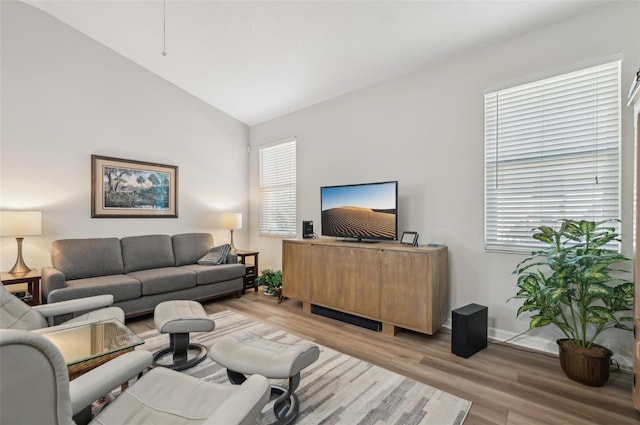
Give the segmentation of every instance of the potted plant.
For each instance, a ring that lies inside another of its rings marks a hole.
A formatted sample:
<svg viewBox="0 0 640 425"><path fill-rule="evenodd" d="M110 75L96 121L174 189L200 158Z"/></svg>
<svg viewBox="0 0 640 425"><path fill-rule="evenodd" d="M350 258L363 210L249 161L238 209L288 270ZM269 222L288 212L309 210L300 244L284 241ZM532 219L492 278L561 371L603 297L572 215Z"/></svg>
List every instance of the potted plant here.
<svg viewBox="0 0 640 425"><path fill-rule="evenodd" d="M265 269L257 279L256 277L256 282L258 286L263 286L263 291L265 295L274 295L282 286L282 272L279 270Z"/></svg>
<svg viewBox="0 0 640 425"><path fill-rule="evenodd" d="M614 264L630 260L608 246L610 242L619 241L619 236L614 227L607 226L607 221L596 222L581 220L562 219L558 230L545 226L535 228L533 238L546 244L545 248L536 251L517 265L513 273L517 275L518 292L513 298L524 300L516 315L533 312L529 325L529 329L555 324L567 338L557 340L562 369L570 379L590 386L602 386L608 379L612 351L594 343L600 333L609 328L617 328L631 331L632 316L622 314L633 309L633 283L621 277L627 272L613 268Z"/></svg>

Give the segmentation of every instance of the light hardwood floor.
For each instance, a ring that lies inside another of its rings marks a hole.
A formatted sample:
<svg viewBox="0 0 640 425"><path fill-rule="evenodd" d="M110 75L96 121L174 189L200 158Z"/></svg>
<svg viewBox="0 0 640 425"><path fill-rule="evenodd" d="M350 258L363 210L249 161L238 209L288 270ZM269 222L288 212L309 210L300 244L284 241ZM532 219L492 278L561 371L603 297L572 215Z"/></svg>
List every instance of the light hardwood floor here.
<svg viewBox="0 0 640 425"><path fill-rule="evenodd" d="M204 303L206 311L210 314L225 310L231 310L318 343L467 399L474 402L464 425L489 424L532 425L609 425L640 424L640 413L633 408L631 400L632 375L629 371L613 372L605 387L593 388L575 383L564 376L557 358L547 354L527 351L514 346L492 343L487 348L466 360L450 353L450 334L443 330L432 336L403 331L392 337L303 311L300 301L287 300L278 305L276 298L249 291L240 298L226 297ZM154 328L153 317L150 315L127 320L127 325L137 334Z"/></svg>

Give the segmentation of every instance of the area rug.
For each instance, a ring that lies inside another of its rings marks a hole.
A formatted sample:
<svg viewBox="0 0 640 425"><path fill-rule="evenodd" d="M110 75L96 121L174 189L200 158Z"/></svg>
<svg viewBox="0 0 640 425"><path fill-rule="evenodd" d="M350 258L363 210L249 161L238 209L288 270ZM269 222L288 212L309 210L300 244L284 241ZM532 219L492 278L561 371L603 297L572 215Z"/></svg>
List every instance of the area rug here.
<svg viewBox="0 0 640 425"><path fill-rule="evenodd" d="M350 425L363 424L391 424L458 425L463 423L470 407L471 402L387 370L317 344L320 350L319 360L302 371L300 384L296 392L300 401L300 414L296 423L301 425L338 424ZM299 337L252 320L232 311L225 311L211 315L217 325L213 333L191 333L191 340L208 346L215 343L216 339L224 335L242 331L249 331L266 339L289 343L306 341ZM182 372L209 381L219 383L228 383L226 370L208 358L201 363ZM154 330L140 335L146 342L137 348L154 352L168 345L169 337ZM276 420L272 410L273 399L263 410L258 420L258 424L270 424ZM286 385L286 380L271 380L275 384Z"/></svg>

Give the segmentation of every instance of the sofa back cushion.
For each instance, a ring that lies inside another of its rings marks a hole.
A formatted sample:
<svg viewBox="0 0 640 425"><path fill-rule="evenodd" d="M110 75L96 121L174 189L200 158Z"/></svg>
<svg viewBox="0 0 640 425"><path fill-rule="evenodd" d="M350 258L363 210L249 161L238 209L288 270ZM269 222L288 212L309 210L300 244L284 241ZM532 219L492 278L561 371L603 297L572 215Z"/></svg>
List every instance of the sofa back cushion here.
<svg viewBox="0 0 640 425"><path fill-rule="evenodd" d="M172 236L173 248L176 262L175 265L179 266L191 264L196 264L200 258L204 256L213 245L213 236L208 233L185 233Z"/></svg>
<svg viewBox="0 0 640 425"><path fill-rule="evenodd" d="M175 262L171 238L169 235L145 235L141 236L124 237L120 240L122 251L124 265L124 269L126 273L142 270L166 267L175 267Z"/></svg>
<svg viewBox="0 0 640 425"><path fill-rule="evenodd" d="M66 280L70 280L124 273L124 267L121 246L119 239L115 238L87 238L85 239L67 239L57 240L52 243L51 254L52 265L57 269L63 272Z"/></svg>

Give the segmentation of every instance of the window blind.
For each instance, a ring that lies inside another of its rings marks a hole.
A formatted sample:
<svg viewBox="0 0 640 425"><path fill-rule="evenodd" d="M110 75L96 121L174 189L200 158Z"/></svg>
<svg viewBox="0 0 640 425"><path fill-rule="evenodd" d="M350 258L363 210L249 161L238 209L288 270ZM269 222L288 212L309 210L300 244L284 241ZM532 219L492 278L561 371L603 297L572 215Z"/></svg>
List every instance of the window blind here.
<svg viewBox="0 0 640 425"><path fill-rule="evenodd" d="M532 237L532 228L543 225L557 227L561 218L585 219L596 221L620 218L619 182L620 144L620 60L610 63L486 94L485 101L485 250L526 251L540 246Z"/></svg>
<svg viewBox="0 0 640 425"><path fill-rule="evenodd" d="M260 236L284 237L296 237L296 139L289 139L285 141L259 149L260 182Z"/></svg>

